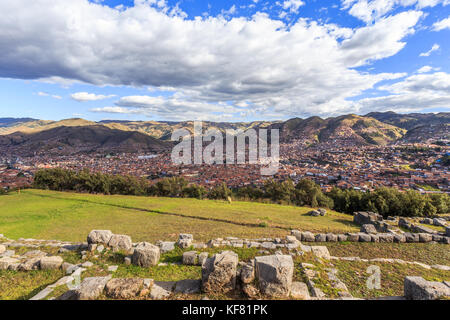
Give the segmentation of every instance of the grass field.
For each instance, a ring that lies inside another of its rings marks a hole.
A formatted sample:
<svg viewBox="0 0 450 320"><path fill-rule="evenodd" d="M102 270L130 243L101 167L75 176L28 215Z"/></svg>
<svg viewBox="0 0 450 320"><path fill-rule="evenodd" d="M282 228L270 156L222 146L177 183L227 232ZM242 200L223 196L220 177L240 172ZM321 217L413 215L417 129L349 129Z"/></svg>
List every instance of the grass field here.
<svg viewBox="0 0 450 320"><path fill-rule="evenodd" d="M230 204L226 201L168 198L93 195L37 190L22 190L20 194L15 193L0 196L0 233L14 239L21 238L50 239L72 241L84 241L91 229L111 229L114 233L131 235L134 241L150 241L175 239L180 232L193 233L196 240L207 240L219 237L232 236L247 238L286 236L292 228L317 232L352 232L360 229L352 223L352 216L335 212L329 210L325 217L313 217L306 215L310 208L248 202L234 202Z"/></svg>

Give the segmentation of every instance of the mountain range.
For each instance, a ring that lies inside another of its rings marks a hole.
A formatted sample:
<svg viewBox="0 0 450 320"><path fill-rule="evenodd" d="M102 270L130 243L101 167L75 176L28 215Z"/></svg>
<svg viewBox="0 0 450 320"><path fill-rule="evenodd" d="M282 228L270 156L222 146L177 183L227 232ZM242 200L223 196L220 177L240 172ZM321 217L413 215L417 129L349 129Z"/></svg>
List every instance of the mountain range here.
<svg viewBox="0 0 450 320"><path fill-rule="evenodd" d="M25 118L0 118L0 149L4 152L18 154L32 154L37 152L64 153L103 151L118 152L157 152L168 150L174 145L170 138L173 131L179 129L186 129L193 132L193 122L147 121L123 121L107 120L96 122L78 118L56 121ZM285 143L296 143L307 147L321 145L385 145L400 142L428 142L432 140L450 140L450 113L424 113L398 114L394 112L373 112L364 116L351 114L323 119L316 116L304 119L295 118L284 121L224 122L203 122L204 129L214 128L223 132L228 129L241 130L264 128L280 130L280 142Z"/></svg>

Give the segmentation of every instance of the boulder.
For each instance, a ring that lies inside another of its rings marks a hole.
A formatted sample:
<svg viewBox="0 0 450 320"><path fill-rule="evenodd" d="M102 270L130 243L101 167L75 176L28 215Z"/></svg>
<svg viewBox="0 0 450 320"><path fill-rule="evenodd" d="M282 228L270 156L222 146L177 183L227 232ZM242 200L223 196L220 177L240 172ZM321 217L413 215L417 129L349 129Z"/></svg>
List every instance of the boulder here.
<svg viewBox="0 0 450 320"><path fill-rule="evenodd" d="M332 233L327 233L326 238L327 242L337 242L338 240L338 236Z"/></svg>
<svg viewBox="0 0 450 320"><path fill-rule="evenodd" d="M89 234L87 238L87 239L88 244L102 244L107 245L113 235L113 233L109 230L92 230Z"/></svg>
<svg viewBox="0 0 450 320"><path fill-rule="evenodd" d="M94 300L98 298L102 294L105 287L108 282L111 278L111 275L106 277L89 277L84 279L81 284L79 288L75 290L76 300Z"/></svg>
<svg viewBox="0 0 450 320"><path fill-rule="evenodd" d="M371 238L371 242L376 242L377 244L380 240L379 241L379 236L376 234L370 234Z"/></svg>
<svg viewBox="0 0 450 320"><path fill-rule="evenodd" d="M144 267L148 267L152 266L157 265L160 258L160 249L159 247L146 242L141 242L143 243L138 244L135 249L132 256L132 263L138 266Z"/></svg>
<svg viewBox="0 0 450 320"><path fill-rule="evenodd" d="M323 208L319 208L317 211L319 212L321 216L325 216L327 211L325 211L327 210Z"/></svg>
<svg viewBox="0 0 450 320"><path fill-rule="evenodd" d="M193 241L193 235L191 234L180 234L179 237L177 244L180 248L187 248L191 246Z"/></svg>
<svg viewBox="0 0 450 320"><path fill-rule="evenodd" d="M307 213L308 215L316 217L321 215L319 211L317 210L312 210Z"/></svg>
<svg viewBox="0 0 450 320"><path fill-rule="evenodd" d="M370 234L364 233L360 233L358 234L359 236L359 242L371 242L372 240L372 238Z"/></svg>
<svg viewBox="0 0 450 320"><path fill-rule="evenodd" d="M377 232L377 231L374 225L372 224L365 224L361 226L360 231L361 232L363 232L369 234L376 234Z"/></svg>
<svg viewBox="0 0 450 320"><path fill-rule="evenodd" d="M18 270L23 271L27 271L38 270L40 267L40 262L41 258L39 257L35 257L37 258L31 258L23 262L18 266Z"/></svg>
<svg viewBox="0 0 450 320"><path fill-rule="evenodd" d="M112 248L114 252L115 251L123 251L129 253L132 249L132 240L130 236L126 235L119 235L113 234L108 243L108 246Z"/></svg>
<svg viewBox="0 0 450 320"><path fill-rule="evenodd" d="M419 242L419 236L418 234L410 233L406 233L404 234L406 238L406 242L411 243Z"/></svg>
<svg viewBox="0 0 450 320"><path fill-rule="evenodd" d="M169 252L175 249L175 242L161 242L160 245L161 253L164 253Z"/></svg>
<svg viewBox="0 0 450 320"><path fill-rule="evenodd" d="M40 266L41 270L54 270L59 269L64 261L62 257L56 256L48 256L50 257L45 257L41 258L40 262Z"/></svg>
<svg viewBox="0 0 450 320"><path fill-rule="evenodd" d="M409 230L411 227L411 223L407 220L404 218L399 218L398 225L399 227Z"/></svg>
<svg viewBox="0 0 450 320"><path fill-rule="evenodd" d="M450 287L441 282L429 281L424 280L422 277L409 276L404 279L404 294L406 299L413 300L434 300L445 297L450 297Z"/></svg>
<svg viewBox="0 0 450 320"><path fill-rule="evenodd" d="M433 241L433 235L428 233L421 233L417 234L419 235L419 242L424 243L430 242Z"/></svg>
<svg viewBox="0 0 450 320"><path fill-rule="evenodd" d="M130 278L126 279L113 279L109 280L105 287L105 292L108 297L115 299L130 299L139 296L144 284L144 280L140 278Z"/></svg>
<svg viewBox="0 0 450 320"><path fill-rule="evenodd" d="M436 233L436 231L428 227L423 226L419 225L415 225L413 228L414 231L418 233L427 233L432 234Z"/></svg>
<svg viewBox="0 0 450 320"><path fill-rule="evenodd" d="M348 240L348 236L344 234L338 234L337 237L338 237L338 241L340 242L344 242Z"/></svg>
<svg viewBox="0 0 450 320"><path fill-rule="evenodd" d="M308 288L308 287L305 283L301 282L294 282L292 283L291 292L291 296L296 299L309 300L310 298L310 294Z"/></svg>
<svg viewBox="0 0 450 320"><path fill-rule="evenodd" d="M315 237L313 233L309 232L302 232L301 235L301 241L310 242L315 242Z"/></svg>
<svg viewBox="0 0 450 320"><path fill-rule="evenodd" d="M15 264L20 262L19 260L14 258L8 257L2 257L4 258L0 258L0 270L9 270L7 269L11 266L9 265Z"/></svg>
<svg viewBox="0 0 450 320"><path fill-rule="evenodd" d="M439 218L434 218L433 221L433 225L437 226L446 227L446 220Z"/></svg>
<svg viewBox="0 0 450 320"><path fill-rule="evenodd" d="M353 242L358 242L359 240L359 234L357 233L350 233L346 236L348 236L348 241Z"/></svg>
<svg viewBox="0 0 450 320"><path fill-rule="evenodd" d="M187 251L189 252L184 252L182 256L182 263L185 265L197 265L198 263L198 255L196 251Z"/></svg>
<svg viewBox="0 0 450 320"><path fill-rule="evenodd" d="M312 246L311 249L313 253L316 257L326 259L330 259L330 254L326 246Z"/></svg>
<svg viewBox="0 0 450 320"><path fill-rule="evenodd" d="M202 287L205 292L220 293L225 293L234 289L236 284L236 274L238 262L238 255L231 251L225 251L219 254L216 254L212 257L205 260L202 266Z"/></svg>
<svg viewBox="0 0 450 320"><path fill-rule="evenodd" d="M394 234L394 242L399 243L405 243L406 241L406 236L403 234Z"/></svg>
<svg viewBox="0 0 450 320"><path fill-rule="evenodd" d="M316 234L315 239L316 242L326 242L327 238L327 235L325 234Z"/></svg>
<svg viewBox="0 0 450 320"><path fill-rule="evenodd" d="M290 293L291 289L294 266L292 258L290 255L274 255L270 256L255 257L256 275L260 287L260 291L264 294L271 297L288 297Z"/></svg>
<svg viewBox="0 0 450 320"><path fill-rule="evenodd" d="M390 234L382 233L383 234L378 234L379 238L379 242L386 243L392 243L394 240L394 235Z"/></svg>

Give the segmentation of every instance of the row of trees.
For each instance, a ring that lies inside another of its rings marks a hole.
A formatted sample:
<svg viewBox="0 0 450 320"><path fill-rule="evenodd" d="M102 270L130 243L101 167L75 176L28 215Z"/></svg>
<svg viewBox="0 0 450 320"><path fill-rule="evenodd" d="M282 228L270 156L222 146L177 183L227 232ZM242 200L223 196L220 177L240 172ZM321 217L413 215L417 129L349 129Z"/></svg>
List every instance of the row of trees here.
<svg viewBox="0 0 450 320"><path fill-rule="evenodd" d="M372 192L363 192L350 189L344 190L336 188L325 194L316 183L308 179L302 179L296 185L290 180L279 182L270 180L261 188L249 186L233 190L222 184L210 190L195 184L189 184L183 177L174 177L162 179L155 183L146 179L129 176L111 175L99 173L91 173L87 170L77 172L58 168L41 170L35 174L33 187L61 191L72 191L94 193L148 196L183 197L202 199L227 199L231 196L238 199L257 201L264 201L301 206L324 207L347 213L352 213L356 211L374 211L386 216L429 216L450 211L450 197L446 194L431 194L423 195L414 191L401 192L392 188L380 188Z"/></svg>

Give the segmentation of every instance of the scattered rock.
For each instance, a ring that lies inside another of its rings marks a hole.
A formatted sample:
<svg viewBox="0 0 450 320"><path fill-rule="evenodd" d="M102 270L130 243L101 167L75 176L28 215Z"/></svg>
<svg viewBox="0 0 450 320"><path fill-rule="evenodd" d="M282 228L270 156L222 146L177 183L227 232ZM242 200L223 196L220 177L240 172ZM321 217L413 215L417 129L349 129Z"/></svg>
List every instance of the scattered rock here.
<svg viewBox="0 0 450 320"><path fill-rule="evenodd" d="M95 264L91 263L93 262L87 261L82 264L80 265L85 268L89 268L93 266Z"/></svg>
<svg viewBox="0 0 450 320"><path fill-rule="evenodd" d="M2 257L4 258L0 258L0 270L9 270L7 269L11 266L9 265L15 264L20 262L19 260L14 258L8 257Z"/></svg>
<svg viewBox="0 0 450 320"><path fill-rule="evenodd" d="M193 235L191 234L180 234L179 237L177 244L180 248L186 248L190 247L193 241Z"/></svg>
<svg viewBox="0 0 450 320"><path fill-rule="evenodd" d="M450 287L441 282L427 281L420 277L407 276L404 281L404 294L407 299L414 300L435 300L444 297L450 297Z"/></svg>
<svg viewBox="0 0 450 320"><path fill-rule="evenodd" d="M158 281L154 282L151 288L150 295L151 298L155 300L160 300L166 298L172 294L173 290L173 289L176 284L176 282L161 282Z"/></svg>
<svg viewBox="0 0 450 320"><path fill-rule="evenodd" d="M369 234L376 234L377 232L377 231L374 225L372 224L365 224L361 226L360 232L363 232Z"/></svg>
<svg viewBox="0 0 450 320"><path fill-rule="evenodd" d="M43 270L54 270L59 269L64 261L62 257L56 256L51 256L49 257L45 257L41 258L40 263L40 268Z"/></svg>
<svg viewBox="0 0 450 320"><path fill-rule="evenodd" d="M326 242L327 238L326 234L316 234L315 239L316 242Z"/></svg>
<svg viewBox="0 0 450 320"><path fill-rule="evenodd" d="M164 253L169 252L175 249L175 242L161 242L160 245L161 253Z"/></svg>
<svg viewBox="0 0 450 320"><path fill-rule="evenodd" d="M85 278L78 289L76 291L76 300L94 300L98 298L102 293L106 285L111 278L111 275L106 277L93 277Z"/></svg>
<svg viewBox="0 0 450 320"><path fill-rule="evenodd" d="M130 252L132 248L132 240L130 236L126 235L118 235L114 234L111 238L108 243L108 246L112 248L114 252L115 251L119 251Z"/></svg>
<svg viewBox="0 0 450 320"><path fill-rule="evenodd" d="M305 283L301 282L294 282L292 283L291 292L291 296L296 299L309 300L310 298L310 294L308 288L308 287Z"/></svg>
<svg viewBox="0 0 450 320"><path fill-rule="evenodd" d="M205 260L202 266L202 287L205 292L224 293L231 291L235 288L236 280L236 272L238 261L238 255L231 251L225 251L219 254L216 254L212 257Z"/></svg>
<svg viewBox="0 0 450 320"><path fill-rule="evenodd" d="M106 284L105 288L105 292L108 297L115 299L130 299L138 296L139 295L144 284L144 280L139 278L129 278L127 279L112 279Z"/></svg>
<svg viewBox="0 0 450 320"><path fill-rule="evenodd" d="M182 263L185 265L197 265L198 263L198 255L196 251L187 251L189 252L184 252L182 256Z"/></svg>
<svg viewBox="0 0 450 320"><path fill-rule="evenodd" d="M330 259L330 254L326 246L312 246L311 248L313 253L316 257L326 259Z"/></svg>
<svg viewBox="0 0 450 320"><path fill-rule="evenodd" d="M291 290L292 279L294 266L292 258L290 255L274 255L270 256L255 257L256 274L259 284L261 292L267 296L276 297L288 297Z"/></svg>
<svg viewBox="0 0 450 320"><path fill-rule="evenodd" d="M157 265L160 258L160 248L156 246L146 242L142 242L136 247L132 256L132 263L139 266L144 267L149 267L155 265Z"/></svg>
<svg viewBox="0 0 450 320"><path fill-rule="evenodd" d="M108 245L109 242L113 234L110 230L92 230L89 234L87 238L88 245L89 244L101 244Z"/></svg>
<svg viewBox="0 0 450 320"><path fill-rule="evenodd" d="M319 208L317 211L319 212L321 216L325 216L327 211L325 211L327 210L323 208Z"/></svg>
<svg viewBox="0 0 450 320"><path fill-rule="evenodd" d="M316 217L321 215L319 211L317 210L312 210L307 213L308 215Z"/></svg>

